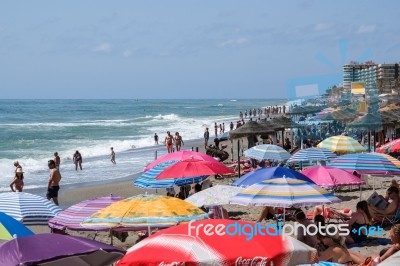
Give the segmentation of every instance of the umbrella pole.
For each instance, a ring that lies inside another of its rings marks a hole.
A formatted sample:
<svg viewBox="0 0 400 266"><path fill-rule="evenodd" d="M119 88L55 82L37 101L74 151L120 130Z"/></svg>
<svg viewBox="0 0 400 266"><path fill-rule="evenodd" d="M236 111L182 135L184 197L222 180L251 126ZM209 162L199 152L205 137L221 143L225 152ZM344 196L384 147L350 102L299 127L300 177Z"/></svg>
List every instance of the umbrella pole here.
<svg viewBox="0 0 400 266"><path fill-rule="evenodd" d="M231 140L231 160L233 163L234 159L233 147L234 143L233 145L233 140Z"/></svg>
<svg viewBox="0 0 400 266"><path fill-rule="evenodd" d="M151 231L150 224L148 226L148 236L152 235L151 234Z"/></svg>
<svg viewBox="0 0 400 266"><path fill-rule="evenodd" d="M362 186L360 183L360 202L362 199Z"/></svg>
<svg viewBox="0 0 400 266"><path fill-rule="evenodd" d="M237 146L238 150L238 177L239 179L241 175L240 174L240 156L239 152L240 148L240 140L238 140L238 148Z"/></svg>
<svg viewBox="0 0 400 266"><path fill-rule="evenodd" d="M111 243L109 244L113 245L113 237L112 230L111 228L109 234L111 239Z"/></svg>

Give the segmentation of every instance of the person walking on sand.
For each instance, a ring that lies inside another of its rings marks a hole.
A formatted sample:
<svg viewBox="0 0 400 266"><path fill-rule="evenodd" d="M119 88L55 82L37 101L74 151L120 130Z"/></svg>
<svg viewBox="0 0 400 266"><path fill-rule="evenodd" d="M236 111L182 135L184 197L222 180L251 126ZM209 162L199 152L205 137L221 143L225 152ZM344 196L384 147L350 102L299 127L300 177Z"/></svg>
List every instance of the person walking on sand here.
<svg viewBox="0 0 400 266"><path fill-rule="evenodd" d="M59 184L61 179L61 175L59 171L56 169L54 160L49 160L48 162L48 166L50 170L48 185L48 188L46 196L48 200L53 200L54 204L59 205L58 198L58 192L60 188Z"/></svg>
<svg viewBox="0 0 400 266"><path fill-rule="evenodd" d="M61 161L59 156L57 151L56 153L55 151L54 155L54 159L57 170L61 171L60 170L60 161Z"/></svg>
<svg viewBox="0 0 400 266"><path fill-rule="evenodd" d="M204 133L205 148L206 149L207 149L209 137L209 131L207 127Z"/></svg>
<svg viewBox="0 0 400 266"><path fill-rule="evenodd" d="M154 142L155 145L159 145L158 139L160 138L158 136L156 132L154 135L154 140L155 144Z"/></svg>
<svg viewBox="0 0 400 266"><path fill-rule="evenodd" d="M168 153L172 153L173 151L173 144L175 141L174 137L171 135L169 131L167 131L167 136L165 138L164 144L166 145Z"/></svg>
<svg viewBox="0 0 400 266"><path fill-rule="evenodd" d="M175 135L175 139L176 151L180 151L181 150L181 146L185 144L184 143L182 137L183 136L180 136L179 132L176 132Z"/></svg>
<svg viewBox="0 0 400 266"><path fill-rule="evenodd" d="M76 167L76 172L78 169L78 164L81 171L82 169L82 157L79 151L77 149L75 153L73 156L73 161Z"/></svg>
<svg viewBox="0 0 400 266"><path fill-rule="evenodd" d="M13 181L10 185L11 190L14 192L19 191L17 192L22 192L24 184L23 179L24 179L23 172L22 168L18 168L16 171L15 176Z"/></svg>
<svg viewBox="0 0 400 266"><path fill-rule="evenodd" d="M111 162L115 165L116 164L115 157L115 153L113 149L113 147L109 148L111 149L111 155L110 153Z"/></svg>

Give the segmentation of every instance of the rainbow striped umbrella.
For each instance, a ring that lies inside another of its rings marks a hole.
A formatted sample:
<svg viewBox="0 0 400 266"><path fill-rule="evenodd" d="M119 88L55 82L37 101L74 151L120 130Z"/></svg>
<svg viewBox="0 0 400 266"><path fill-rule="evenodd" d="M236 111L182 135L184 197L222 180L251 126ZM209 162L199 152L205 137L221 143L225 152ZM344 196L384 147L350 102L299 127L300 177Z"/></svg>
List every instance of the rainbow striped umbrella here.
<svg viewBox="0 0 400 266"><path fill-rule="evenodd" d="M389 160L390 161L399 168L400 168L400 161L394 157L387 154L379 153L375 152L373 152L369 154L380 156L381 156Z"/></svg>
<svg viewBox="0 0 400 266"><path fill-rule="evenodd" d="M329 165L330 166L338 168L349 171L355 171L368 174L379 174L396 173L400 173L400 169L393 163L388 159L380 155L376 155L369 153L361 153L357 154L349 154L337 157L336 159L332 161Z"/></svg>
<svg viewBox="0 0 400 266"><path fill-rule="evenodd" d="M338 156L329 150L321 148L308 148L306 149L302 149L297 152L292 156L290 158L287 162L296 162L315 161L329 161L336 158Z"/></svg>
<svg viewBox="0 0 400 266"><path fill-rule="evenodd" d="M245 151L244 154L247 157L258 160L269 160L280 161L284 161L290 158L290 154L280 146L267 144L262 144L264 145L258 145L251 148Z"/></svg>
<svg viewBox="0 0 400 266"><path fill-rule="evenodd" d="M362 146L359 142L352 138L347 136L334 136L326 139L317 145L318 148L324 148L336 153L356 153L366 151L366 148Z"/></svg>
<svg viewBox="0 0 400 266"><path fill-rule="evenodd" d="M236 204L246 206L265 206L289 208L294 207L299 208L309 206L314 206L324 204L329 204L342 201L333 195L333 194L313 183L301 180L283 177L281 178L266 180L250 186L235 196L230 199L230 204Z"/></svg>
<svg viewBox="0 0 400 266"><path fill-rule="evenodd" d="M166 161L159 164L153 167L146 171L133 182L133 185L142 188L147 189L170 188L176 186L181 186L201 182L209 176L199 176L186 178L166 179L160 180L156 180L156 177L167 168L172 165L176 163L180 162L180 160L169 160L171 161Z"/></svg>

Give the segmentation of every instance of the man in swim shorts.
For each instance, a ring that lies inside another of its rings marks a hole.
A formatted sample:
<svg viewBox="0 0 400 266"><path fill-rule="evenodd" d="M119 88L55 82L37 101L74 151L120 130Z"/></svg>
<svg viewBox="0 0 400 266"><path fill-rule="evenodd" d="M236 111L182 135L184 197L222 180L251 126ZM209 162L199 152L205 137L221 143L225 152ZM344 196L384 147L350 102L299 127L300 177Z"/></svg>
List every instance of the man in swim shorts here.
<svg viewBox="0 0 400 266"><path fill-rule="evenodd" d="M174 137L171 135L169 131L168 130L167 135L165 138L165 144L167 148L168 153L172 153L173 151L173 144L175 141Z"/></svg>
<svg viewBox="0 0 400 266"><path fill-rule="evenodd" d="M60 188L59 183L61 179L61 175L59 171L57 170L56 165L54 160L49 160L48 162L48 166L50 170L48 186L48 188L46 196L48 200L54 199L53 200L53 202L57 205L59 205L58 198L58 192Z"/></svg>

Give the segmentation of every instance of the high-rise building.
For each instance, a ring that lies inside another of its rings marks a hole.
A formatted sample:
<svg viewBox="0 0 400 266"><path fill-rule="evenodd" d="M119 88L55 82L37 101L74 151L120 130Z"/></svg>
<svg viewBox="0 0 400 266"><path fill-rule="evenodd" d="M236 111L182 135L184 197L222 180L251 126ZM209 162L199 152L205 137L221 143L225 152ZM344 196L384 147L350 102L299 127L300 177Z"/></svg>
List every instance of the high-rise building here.
<svg viewBox="0 0 400 266"><path fill-rule="evenodd" d="M361 75L361 70L370 68L371 67L376 66L376 64L372 63L361 63L363 64L355 63L352 63L344 65L343 70L343 88L344 88L346 92L350 92L351 86L351 82L362 82Z"/></svg>

